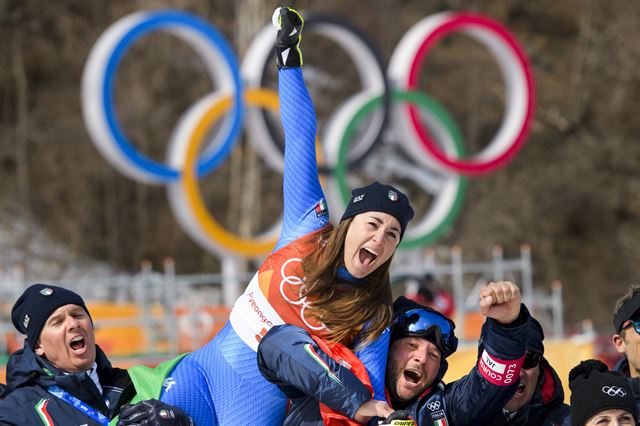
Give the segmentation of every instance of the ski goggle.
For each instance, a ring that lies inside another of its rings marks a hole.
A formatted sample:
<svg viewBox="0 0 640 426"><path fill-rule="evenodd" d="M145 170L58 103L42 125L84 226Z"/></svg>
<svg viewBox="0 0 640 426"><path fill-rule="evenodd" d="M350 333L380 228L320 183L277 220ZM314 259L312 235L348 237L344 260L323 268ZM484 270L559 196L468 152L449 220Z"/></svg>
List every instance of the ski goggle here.
<svg viewBox="0 0 640 426"><path fill-rule="evenodd" d="M531 352L527 351L525 355L525 356L522 367L524 369L528 369L532 368L537 367L542 357L541 353L535 352Z"/></svg>
<svg viewBox="0 0 640 426"><path fill-rule="evenodd" d="M427 309L412 309L398 315L394 321L392 327L392 335L399 335L405 337L420 337L428 339L432 336L435 338L433 342L440 350L445 358L456 351L458 344L458 340L455 336L454 331L455 326L453 322L441 314L436 311Z"/></svg>

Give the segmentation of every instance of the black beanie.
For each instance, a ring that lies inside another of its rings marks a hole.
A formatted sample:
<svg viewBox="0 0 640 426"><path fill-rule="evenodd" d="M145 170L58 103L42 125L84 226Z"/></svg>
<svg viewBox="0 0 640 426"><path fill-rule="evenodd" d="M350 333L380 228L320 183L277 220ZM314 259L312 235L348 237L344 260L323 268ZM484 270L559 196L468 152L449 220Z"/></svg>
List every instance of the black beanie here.
<svg viewBox="0 0 640 426"><path fill-rule="evenodd" d="M90 318L89 312L82 297L72 291L57 286L41 284L34 284L27 288L14 304L11 314L12 322L16 329L21 333L27 335L26 340L30 348L34 350L41 332L48 318L55 310L64 305L71 304L79 306L83 308Z"/></svg>
<svg viewBox="0 0 640 426"><path fill-rule="evenodd" d="M408 223L414 217L414 212L406 195L392 186L383 184L376 181L364 187L353 189L351 198L341 219L341 221L365 212L374 211L387 213L395 217L398 221L401 227L400 240L402 239Z"/></svg>
<svg viewBox="0 0 640 426"><path fill-rule="evenodd" d="M616 372L609 371L607 366L599 360L590 359L582 362L571 370L569 374L569 386L572 392L570 400L570 414L572 426L584 426L587 420L602 411L610 409L622 409L632 414L636 423L638 418L638 412L632 389L625 377Z"/></svg>
<svg viewBox="0 0 640 426"><path fill-rule="evenodd" d="M542 355L544 354L544 347L543 343L544 337L544 333L542 327L538 321L534 318L530 316L528 320L527 330L528 328L527 337L527 350L529 351L538 353Z"/></svg>

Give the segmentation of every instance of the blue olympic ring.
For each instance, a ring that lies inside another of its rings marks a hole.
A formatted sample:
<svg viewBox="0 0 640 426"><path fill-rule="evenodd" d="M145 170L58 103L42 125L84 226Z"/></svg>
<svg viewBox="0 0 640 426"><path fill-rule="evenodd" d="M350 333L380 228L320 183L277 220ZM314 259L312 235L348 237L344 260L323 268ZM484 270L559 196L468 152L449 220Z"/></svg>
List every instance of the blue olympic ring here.
<svg viewBox="0 0 640 426"><path fill-rule="evenodd" d="M186 13L173 11L159 11L151 13L149 17L130 29L116 46L108 61L102 91L102 100L108 125L119 148L123 154L142 169L164 182L177 180L180 175L179 171L150 159L137 151L129 141L122 130L115 114L113 98L113 81L121 59L132 43L141 37L155 30L168 26L184 27L195 30L204 36L221 51L231 71L235 92L233 97L234 101L232 112L232 124L229 133L224 139L220 148L208 156L204 155L198 165L198 177L213 170L225 160L230 153L238 137L241 127L244 109L242 96L243 90L237 61L233 52L225 39L218 32L215 28L199 18Z"/></svg>

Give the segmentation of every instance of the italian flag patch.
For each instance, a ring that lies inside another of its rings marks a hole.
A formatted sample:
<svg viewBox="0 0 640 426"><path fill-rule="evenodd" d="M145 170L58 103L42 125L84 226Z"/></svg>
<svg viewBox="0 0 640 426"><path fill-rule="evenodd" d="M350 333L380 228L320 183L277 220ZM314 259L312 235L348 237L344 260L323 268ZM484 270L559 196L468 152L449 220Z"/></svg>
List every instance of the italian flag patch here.
<svg viewBox="0 0 640 426"><path fill-rule="evenodd" d="M44 425L51 426L55 426L47 410L47 406L49 402L49 399L42 398L35 406L35 409L42 421Z"/></svg>
<svg viewBox="0 0 640 426"><path fill-rule="evenodd" d="M439 419L434 421L434 425L437 426L447 426L448 424L446 420L446 419L442 418L444 419Z"/></svg>

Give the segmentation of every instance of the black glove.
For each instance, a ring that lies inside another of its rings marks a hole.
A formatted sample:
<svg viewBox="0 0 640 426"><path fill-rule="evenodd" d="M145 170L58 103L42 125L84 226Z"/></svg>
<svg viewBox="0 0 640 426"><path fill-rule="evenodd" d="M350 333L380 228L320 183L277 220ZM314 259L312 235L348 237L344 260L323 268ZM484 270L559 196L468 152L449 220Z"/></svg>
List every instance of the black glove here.
<svg viewBox="0 0 640 426"><path fill-rule="evenodd" d="M416 426L415 422L407 411L403 410L397 410L390 414L383 422L382 420L381 425L396 426Z"/></svg>
<svg viewBox="0 0 640 426"><path fill-rule="evenodd" d="M194 422L188 415L178 408L160 401L153 399L139 402L135 404L125 404L121 409L119 419L117 426L193 426Z"/></svg>
<svg viewBox="0 0 640 426"><path fill-rule="evenodd" d="M302 55L299 46L302 36L301 35L304 24L304 20L298 12L288 7L279 7L274 12L272 19L273 25L278 29L275 48L278 68L301 67L303 62Z"/></svg>

